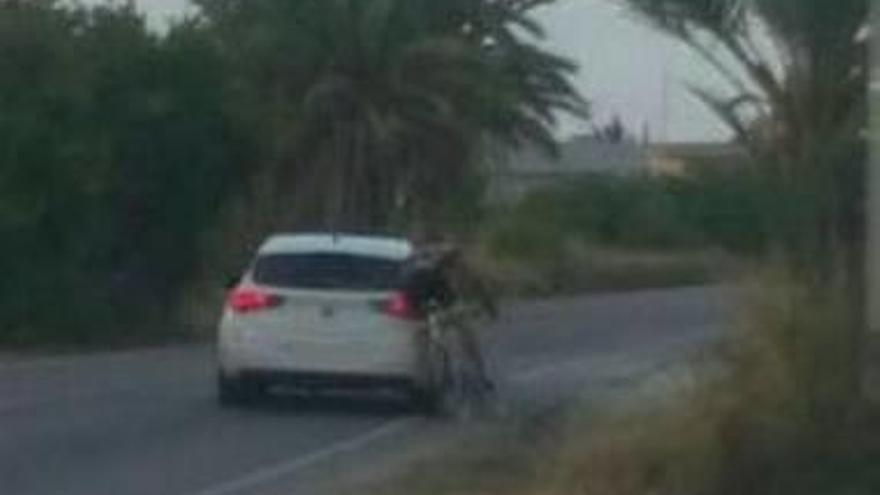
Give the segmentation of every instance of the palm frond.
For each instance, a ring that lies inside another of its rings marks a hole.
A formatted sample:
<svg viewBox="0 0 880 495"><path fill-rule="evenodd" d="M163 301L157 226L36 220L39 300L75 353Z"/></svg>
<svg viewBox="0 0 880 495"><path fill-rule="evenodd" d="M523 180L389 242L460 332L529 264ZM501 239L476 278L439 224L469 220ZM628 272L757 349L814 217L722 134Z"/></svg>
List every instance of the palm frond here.
<svg viewBox="0 0 880 495"><path fill-rule="evenodd" d="M511 146L535 145L551 154L555 149L554 128L560 112L582 117L588 114L587 104L570 81L578 68L572 61L549 52L538 43L544 33L530 14L546 0L298 0L198 0L211 6L212 12L234 11L235 22L230 22L230 52L239 53L242 64L259 68L252 77L265 80L267 87L298 103L290 116L295 131L285 138L303 169L296 172L314 178L338 194L349 194L353 197L333 203L332 207L355 215L359 208L352 204L362 202L364 212L387 207L402 194L414 198L435 198L454 187L479 155L488 135L494 143L504 142Z"/></svg>
<svg viewBox="0 0 880 495"><path fill-rule="evenodd" d="M754 136L749 127L749 120L741 112L742 107L749 105L760 108L764 104L763 100L755 95L744 94L731 98L722 97L703 87L689 85L688 90L733 131L741 143L748 146L755 146Z"/></svg>

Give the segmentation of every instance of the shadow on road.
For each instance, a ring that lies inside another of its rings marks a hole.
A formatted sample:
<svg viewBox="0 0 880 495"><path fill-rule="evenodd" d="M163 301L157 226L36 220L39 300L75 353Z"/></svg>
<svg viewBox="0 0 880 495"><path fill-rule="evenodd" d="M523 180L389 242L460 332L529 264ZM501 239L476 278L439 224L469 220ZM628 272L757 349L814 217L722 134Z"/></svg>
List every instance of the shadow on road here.
<svg viewBox="0 0 880 495"><path fill-rule="evenodd" d="M308 393L292 390L279 390L271 393L248 405L238 406L236 410L262 414L279 415L318 416L325 417L329 415L338 416L372 416L381 417L415 415L419 411L403 396L397 394L377 392L368 393L361 391L356 392L340 391L317 393Z"/></svg>

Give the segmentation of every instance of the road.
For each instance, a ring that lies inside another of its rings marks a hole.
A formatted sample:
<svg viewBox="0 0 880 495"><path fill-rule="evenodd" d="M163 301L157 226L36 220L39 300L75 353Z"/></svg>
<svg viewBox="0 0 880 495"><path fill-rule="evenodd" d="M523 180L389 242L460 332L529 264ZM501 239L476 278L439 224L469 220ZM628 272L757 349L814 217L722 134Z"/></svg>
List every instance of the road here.
<svg viewBox="0 0 880 495"><path fill-rule="evenodd" d="M202 346L99 355L0 362L0 495L262 495L304 493L296 484L344 458L346 463L367 463L377 450L400 449L417 439L419 432L440 426L413 415L391 397L337 397L305 402L282 397L253 410L221 410L214 401L212 351ZM614 363L647 363L674 357L714 338L729 314L731 291L714 288L640 292L626 295L588 296L511 305L495 332L494 355L517 408L580 392Z"/></svg>

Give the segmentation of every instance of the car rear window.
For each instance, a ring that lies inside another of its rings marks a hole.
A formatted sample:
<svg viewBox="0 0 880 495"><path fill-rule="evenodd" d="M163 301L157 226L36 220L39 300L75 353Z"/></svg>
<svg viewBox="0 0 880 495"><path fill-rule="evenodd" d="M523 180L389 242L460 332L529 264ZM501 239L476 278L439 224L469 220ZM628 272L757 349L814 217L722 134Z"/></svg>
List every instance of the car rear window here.
<svg viewBox="0 0 880 495"><path fill-rule="evenodd" d="M254 279L258 284L276 287L296 289L346 290L391 290L398 288L403 262L385 258L335 253L311 253L309 254L273 254L259 257L254 267Z"/></svg>

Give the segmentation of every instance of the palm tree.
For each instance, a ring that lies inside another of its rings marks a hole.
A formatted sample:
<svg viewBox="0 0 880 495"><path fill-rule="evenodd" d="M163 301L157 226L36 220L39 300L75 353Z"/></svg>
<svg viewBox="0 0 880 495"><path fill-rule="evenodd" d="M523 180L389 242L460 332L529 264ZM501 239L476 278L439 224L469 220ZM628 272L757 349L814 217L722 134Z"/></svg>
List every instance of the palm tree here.
<svg viewBox="0 0 880 495"><path fill-rule="evenodd" d="M678 38L717 70L728 84L729 91L722 94L695 85L691 90L723 120L780 186L810 200L801 205L811 205L789 241L791 254L806 266L817 267L817 260L833 260L836 251L857 247L862 241L861 216L864 147L860 135L866 123L866 36L868 5L867 0L623 0L654 25ZM830 274L833 263L829 262L818 271L824 277Z"/></svg>
<svg viewBox="0 0 880 495"><path fill-rule="evenodd" d="M308 185L297 190L320 193L325 225L349 228L379 228L403 208L410 216L425 217L477 162L488 141L516 146L533 141L553 150L553 128L558 110L585 115L585 104L569 82L574 65L541 49L533 38L542 33L526 13L537 2L474 0L435 1L427 0L301 0L293 3L274 0L204 1L202 6L217 25L235 24L236 20L260 18L260 23L247 22L250 37L234 36L236 44L248 39L274 45L269 69L281 83L292 125L283 138L296 157L294 180Z"/></svg>
<svg viewBox="0 0 880 495"><path fill-rule="evenodd" d="M835 274L843 272L853 315L864 316L864 196L866 148L863 137L867 116L867 92L868 0L623 0L654 25L679 39L715 68L728 84L729 90L725 95L694 86L693 90L735 133L751 150L764 175L778 191L797 200L772 226L779 232L788 232L783 244L794 270L821 295L823 291L836 289ZM855 353L862 347L864 325L858 323L851 328Z"/></svg>

